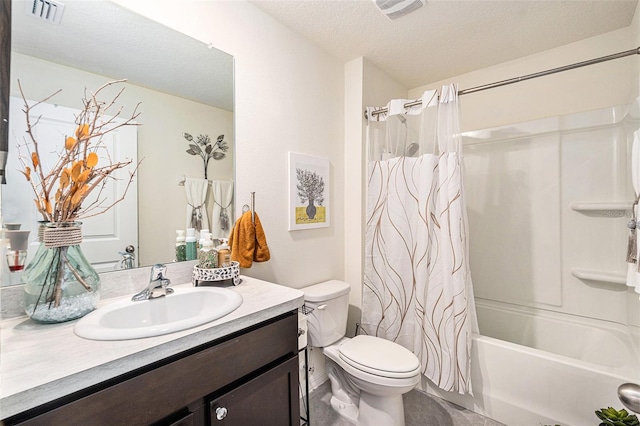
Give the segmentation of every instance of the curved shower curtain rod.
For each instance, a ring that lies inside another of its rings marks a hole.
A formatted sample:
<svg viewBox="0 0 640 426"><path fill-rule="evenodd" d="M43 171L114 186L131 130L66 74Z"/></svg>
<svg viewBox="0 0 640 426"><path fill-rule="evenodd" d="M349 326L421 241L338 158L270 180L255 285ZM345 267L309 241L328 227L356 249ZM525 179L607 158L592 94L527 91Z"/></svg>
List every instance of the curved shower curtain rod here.
<svg viewBox="0 0 640 426"><path fill-rule="evenodd" d="M637 48L597 58L563 66L522 76L496 82L458 91L458 95L462 95L503 86L535 78L557 73L612 60L638 54L640 56L640 47ZM404 104L404 108L409 108L415 106L421 105L422 99L417 100ZM373 116L388 112L388 108L384 107L370 112ZM365 110L364 115L365 119L368 119L367 111Z"/></svg>

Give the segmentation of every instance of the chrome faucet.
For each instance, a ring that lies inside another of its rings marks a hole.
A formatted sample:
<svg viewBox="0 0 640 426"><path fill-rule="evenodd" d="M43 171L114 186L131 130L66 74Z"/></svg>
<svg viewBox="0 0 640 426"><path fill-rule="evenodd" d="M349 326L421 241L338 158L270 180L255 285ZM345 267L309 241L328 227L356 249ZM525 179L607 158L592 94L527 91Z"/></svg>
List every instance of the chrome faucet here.
<svg viewBox="0 0 640 426"><path fill-rule="evenodd" d="M125 252L117 252L123 257L117 265L116 263L115 269L133 269L135 262L135 248L133 245L129 245L125 248Z"/></svg>
<svg viewBox="0 0 640 426"><path fill-rule="evenodd" d="M174 292L173 288L169 288L170 283L171 283L169 279L165 277L167 267L163 264L156 264L152 266L150 280L147 288L136 294L132 297L132 301L137 301L148 300L165 296Z"/></svg>

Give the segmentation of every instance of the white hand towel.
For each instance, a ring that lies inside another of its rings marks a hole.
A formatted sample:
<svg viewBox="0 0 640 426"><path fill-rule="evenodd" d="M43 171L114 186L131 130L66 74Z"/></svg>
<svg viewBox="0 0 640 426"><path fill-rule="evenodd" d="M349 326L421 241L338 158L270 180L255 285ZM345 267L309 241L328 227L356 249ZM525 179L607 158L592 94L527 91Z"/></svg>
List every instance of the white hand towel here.
<svg viewBox="0 0 640 426"><path fill-rule="evenodd" d="M211 219L211 232L213 238L229 238L234 217L233 210L233 199L234 183L230 181L213 181L212 186L214 201Z"/></svg>
<svg viewBox="0 0 640 426"><path fill-rule="evenodd" d="M205 204L209 186L208 180L203 179L185 178L184 184L187 201L186 228L194 228L198 231L209 228L208 216Z"/></svg>

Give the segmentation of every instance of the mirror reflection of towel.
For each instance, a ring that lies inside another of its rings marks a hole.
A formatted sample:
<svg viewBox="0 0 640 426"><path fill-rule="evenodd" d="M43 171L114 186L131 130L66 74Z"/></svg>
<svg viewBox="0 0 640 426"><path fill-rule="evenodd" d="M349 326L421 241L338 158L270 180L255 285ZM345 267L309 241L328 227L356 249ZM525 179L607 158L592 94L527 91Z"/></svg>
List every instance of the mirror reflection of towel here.
<svg viewBox="0 0 640 426"><path fill-rule="evenodd" d="M225 238L229 235L230 229L229 217L233 218L234 217L232 205L233 201L233 197L234 183L230 181L212 181L213 201L213 206L209 231L212 233L213 238Z"/></svg>
<svg viewBox="0 0 640 426"><path fill-rule="evenodd" d="M186 228L194 228L198 231L209 228L209 221L205 203L207 196L209 185L208 179L185 178L184 184L187 201Z"/></svg>
<svg viewBox="0 0 640 426"><path fill-rule="evenodd" d="M236 221L229 238L229 244L231 251L231 260L239 262L241 268L250 268L253 262L264 262L270 260L270 254L264 231L257 213L254 213L255 223L252 223L251 211L247 211Z"/></svg>

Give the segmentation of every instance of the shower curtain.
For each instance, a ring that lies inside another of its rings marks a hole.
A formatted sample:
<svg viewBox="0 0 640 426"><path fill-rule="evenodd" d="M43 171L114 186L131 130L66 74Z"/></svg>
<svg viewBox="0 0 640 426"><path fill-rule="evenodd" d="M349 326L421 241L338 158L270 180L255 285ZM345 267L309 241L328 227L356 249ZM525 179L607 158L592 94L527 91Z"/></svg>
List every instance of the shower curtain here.
<svg viewBox="0 0 640 426"><path fill-rule="evenodd" d="M369 156L368 168L366 238L362 325L363 332L397 342L415 353L420 360L423 374L441 389L463 393L471 393L470 361L471 334L477 328L468 255L467 221L462 180L461 139L459 133L457 89L454 85L443 86L439 97L437 91L424 92L421 105L406 110L403 105L409 100L400 99L389 101L387 113L374 116L368 111L367 135Z"/></svg>

